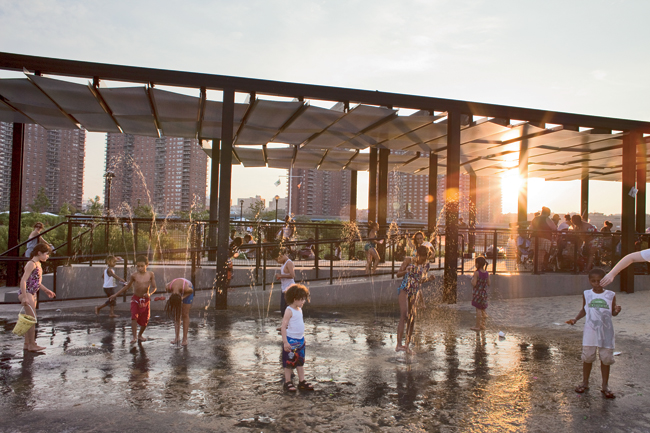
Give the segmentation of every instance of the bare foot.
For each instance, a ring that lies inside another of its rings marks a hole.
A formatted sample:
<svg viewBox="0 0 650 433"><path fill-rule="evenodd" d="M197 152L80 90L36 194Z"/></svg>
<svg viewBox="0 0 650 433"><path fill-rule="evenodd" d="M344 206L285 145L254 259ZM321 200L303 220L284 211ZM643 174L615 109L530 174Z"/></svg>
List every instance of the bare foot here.
<svg viewBox="0 0 650 433"><path fill-rule="evenodd" d="M134 344L137 343L138 339L137 341L137 338L135 338L131 340L130 343L130 344Z"/></svg>
<svg viewBox="0 0 650 433"><path fill-rule="evenodd" d="M395 349L396 352L402 351L406 351L406 348L405 347L401 345L397 345Z"/></svg>
<svg viewBox="0 0 650 433"><path fill-rule="evenodd" d="M115 314L111 314L110 313L109 318L116 318L119 316Z"/></svg>
<svg viewBox="0 0 650 433"><path fill-rule="evenodd" d="M38 352L42 351L46 349L46 347L38 346L39 345L35 345L33 346L28 346L27 349L28 351L33 352Z"/></svg>
<svg viewBox="0 0 650 433"><path fill-rule="evenodd" d="M139 336L138 339L139 341L143 342L147 341L147 338L143 337L144 336Z"/></svg>
<svg viewBox="0 0 650 433"><path fill-rule="evenodd" d="M181 344L183 346L187 346L188 344L187 340L183 340Z"/></svg>
<svg viewBox="0 0 650 433"><path fill-rule="evenodd" d="M97 305L95 308L95 314L98 315L99 315L99 308Z"/></svg>
<svg viewBox="0 0 650 433"><path fill-rule="evenodd" d="M406 348L406 351L405 349L406 354L411 355L415 353L409 348Z"/></svg>
<svg viewBox="0 0 650 433"><path fill-rule="evenodd" d="M177 344L179 343L179 339L175 339L171 341L171 344Z"/></svg>

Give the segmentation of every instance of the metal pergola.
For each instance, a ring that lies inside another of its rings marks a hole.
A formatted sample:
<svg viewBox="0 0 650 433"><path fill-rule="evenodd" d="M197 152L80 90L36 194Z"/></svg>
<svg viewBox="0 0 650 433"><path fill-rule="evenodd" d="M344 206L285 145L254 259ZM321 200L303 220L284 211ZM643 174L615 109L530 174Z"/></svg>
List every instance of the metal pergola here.
<svg viewBox="0 0 650 433"><path fill-rule="evenodd" d="M470 199L476 203L476 176L492 176L517 167L522 178L541 177L550 180L582 180L581 214L588 209L588 179L622 181L622 242L624 254L633 251L635 229L643 232L645 221L645 196L648 122L384 92L77 61L4 53L0 53L0 69L23 72L26 77L0 79L0 121L14 122L9 248L17 244L20 224L23 124L36 123L48 129L84 128L93 132L116 132L154 136L167 135L213 141L205 150L212 158L210 218L219 220L218 238L211 232L211 245L217 245L217 307L227 306L226 271L231 172L233 163L247 167L298 168L352 171L351 220L356 212L356 171L370 170L369 215L383 226L387 223L388 170L429 175L429 195L436 197L438 166L446 169L446 191L445 300L455 303L458 205L459 176L462 169L470 175ZM159 85L198 90L199 97L163 90ZM519 221L526 221L526 187L519 196ZM630 272L622 274L622 288L633 292L633 278ZM436 200L429 200L429 227L435 227ZM247 103L235 103L235 92L251 95ZM207 98L208 90L222 91L221 101ZM637 213L635 227L635 198L626 193L636 184L639 191L636 196ZM104 87L105 81L129 83L129 87ZM87 86L58 77L89 79ZM331 101L332 107L322 107L322 101Z"/></svg>

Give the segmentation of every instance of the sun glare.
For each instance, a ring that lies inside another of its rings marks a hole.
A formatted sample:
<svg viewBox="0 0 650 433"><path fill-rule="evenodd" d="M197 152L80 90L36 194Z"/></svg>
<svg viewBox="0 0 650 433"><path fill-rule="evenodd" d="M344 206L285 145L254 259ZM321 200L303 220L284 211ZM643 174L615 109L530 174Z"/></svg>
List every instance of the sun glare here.
<svg viewBox="0 0 650 433"><path fill-rule="evenodd" d="M519 191L523 184L523 182L518 173L518 169L512 169L502 173L501 177L502 199L502 213L516 213L518 209L518 197Z"/></svg>

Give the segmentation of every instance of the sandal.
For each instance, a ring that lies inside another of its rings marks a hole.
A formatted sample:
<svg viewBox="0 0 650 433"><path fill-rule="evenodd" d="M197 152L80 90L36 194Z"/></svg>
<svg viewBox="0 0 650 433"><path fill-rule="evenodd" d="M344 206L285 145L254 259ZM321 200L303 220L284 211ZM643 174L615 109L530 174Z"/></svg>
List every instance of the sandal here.
<svg viewBox="0 0 650 433"><path fill-rule="evenodd" d="M614 394L609 390L601 390L601 391L606 399L614 399L616 398Z"/></svg>
<svg viewBox="0 0 650 433"><path fill-rule="evenodd" d="M581 394L588 390L590 388L588 387L583 385L579 385L575 388L575 392Z"/></svg>
<svg viewBox="0 0 650 433"><path fill-rule="evenodd" d="M298 385L298 389L303 390L310 391L314 391L314 387L309 383L305 381L299 381Z"/></svg>
<svg viewBox="0 0 650 433"><path fill-rule="evenodd" d="M293 383L294 382L285 382L283 386L284 390L288 392L296 392L297 390Z"/></svg>

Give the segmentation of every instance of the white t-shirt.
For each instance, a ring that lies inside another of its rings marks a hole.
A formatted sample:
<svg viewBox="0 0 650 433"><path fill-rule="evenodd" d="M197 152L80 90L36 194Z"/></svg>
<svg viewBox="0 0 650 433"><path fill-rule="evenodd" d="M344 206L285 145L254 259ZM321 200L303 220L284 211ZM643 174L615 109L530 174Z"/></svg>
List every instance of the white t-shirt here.
<svg viewBox="0 0 650 433"><path fill-rule="evenodd" d="M564 230L568 230L570 227L570 226L567 222L563 222L559 224L557 228L558 231Z"/></svg>
<svg viewBox="0 0 650 433"><path fill-rule="evenodd" d="M583 333L583 346L593 346L603 348L614 349L615 340L612 319L612 306L615 293L609 290L603 290L605 292L598 294L591 290L584 291L585 303L586 320Z"/></svg>

